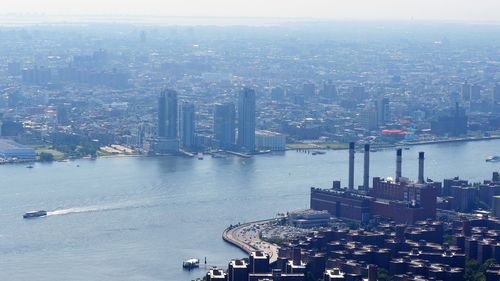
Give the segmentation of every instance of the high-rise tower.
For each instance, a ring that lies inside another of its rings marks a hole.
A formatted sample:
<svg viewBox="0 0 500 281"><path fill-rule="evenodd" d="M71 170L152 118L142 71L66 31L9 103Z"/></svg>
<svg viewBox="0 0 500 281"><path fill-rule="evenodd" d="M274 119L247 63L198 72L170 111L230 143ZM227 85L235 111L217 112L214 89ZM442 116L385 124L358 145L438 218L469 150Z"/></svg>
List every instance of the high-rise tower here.
<svg viewBox="0 0 500 281"><path fill-rule="evenodd" d="M235 107L234 103L230 102L231 103L217 104L215 105L214 114L214 138L216 142L219 147L228 149L235 144L235 120L236 116L235 111Z"/></svg>
<svg viewBox="0 0 500 281"><path fill-rule="evenodd" d="M193 103L183 103L181 106L181 113L180 134L182 147L190 149L195 146L195 109Z"/></svg>
<svg viewBox="0 0 500 281"><path fill-rule="evenodd" d="M254 151L255 147L255 139L256 117L256 99L255 90L248 88L244 88L239 96L238 107L238 139L237 143L240 148L246 150L250 151Z"/></svg>
<svg viewBox="0 0 500 281"><path fill-rule="evenodd" d="M177 94L174 90L166 89L161 92L159 99L158 120L158 136L171 139L177 139L177 121L178 117L177 98Z"/></svg>

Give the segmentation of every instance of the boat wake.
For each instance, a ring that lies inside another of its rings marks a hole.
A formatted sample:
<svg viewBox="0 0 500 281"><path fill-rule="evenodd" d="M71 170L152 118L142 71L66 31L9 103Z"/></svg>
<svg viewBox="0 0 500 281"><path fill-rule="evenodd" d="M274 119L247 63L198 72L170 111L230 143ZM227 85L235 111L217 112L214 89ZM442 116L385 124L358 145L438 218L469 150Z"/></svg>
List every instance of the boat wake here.
<svg viewBox="0 0 500 281"><path fill-rule="evenodd" d="M78 207L59 209L52 211L47 211L47 216L54 216L71 214L80 213L97 212L117 210L123 209L138 208L146 206L145 204L122 203L120 204L98 205Z"/></svg>

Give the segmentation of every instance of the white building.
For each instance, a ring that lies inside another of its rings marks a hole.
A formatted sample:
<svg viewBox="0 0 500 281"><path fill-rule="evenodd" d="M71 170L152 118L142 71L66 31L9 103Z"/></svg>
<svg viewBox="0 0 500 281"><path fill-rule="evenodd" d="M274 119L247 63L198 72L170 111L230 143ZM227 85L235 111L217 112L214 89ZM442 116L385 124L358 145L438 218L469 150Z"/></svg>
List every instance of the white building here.
<svg viewBox="0 0 500 281"><path fill-rule="evenodd" d="M259 150L263 150L284 151L286 148L286 136L280 133L263 130L258 130L260 131L256 131L255 141L257 149Z"/></svg>

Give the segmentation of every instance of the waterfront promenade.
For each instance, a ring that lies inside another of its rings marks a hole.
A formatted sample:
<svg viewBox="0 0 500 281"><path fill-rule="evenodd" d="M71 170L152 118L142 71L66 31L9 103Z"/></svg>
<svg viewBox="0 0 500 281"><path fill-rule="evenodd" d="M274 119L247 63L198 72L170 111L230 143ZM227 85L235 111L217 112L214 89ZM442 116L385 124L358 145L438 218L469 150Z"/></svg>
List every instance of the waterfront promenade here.
<svg viewBox="0 0 500 281"><path fill-rule="evenodd" d="M277 245L263 241L260 237L260 232L275 220L271 219L269 220L264 220L242 224L241 225L233 226L228 228L224 231L222 236L225 241L239 248L247 253L254 251L262 251L268 254L271 262L277 261L279 247Z"/></svg>

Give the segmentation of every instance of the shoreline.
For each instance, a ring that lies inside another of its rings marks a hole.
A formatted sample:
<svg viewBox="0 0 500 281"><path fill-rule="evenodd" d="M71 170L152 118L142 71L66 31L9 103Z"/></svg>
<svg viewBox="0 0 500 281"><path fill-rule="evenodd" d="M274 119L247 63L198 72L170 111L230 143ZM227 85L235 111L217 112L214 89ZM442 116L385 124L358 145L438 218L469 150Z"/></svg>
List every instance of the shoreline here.
<svg viewBox="0 0 500 281"><path fill-rule="evenodd" d="M484 137L465 138L455 139L449 139L413 142L403 143L398 144L376 145L371 146L376 149L385 149L389 148L410 146L425 145L448 143L473 142L484 141L500 140L500 135L494 135L496 136ZM79 160L81 159L94 160L101 158L114 158L137 157L162 157L163 155L132 154L131 154L117 154L113 155L107 155L97 156L96 158L92 158L88 156L77 158L67 157L63 157L59 159L50 162L63 162ZM287 147L285 151L302 150L347 150L348 148L347 143L340 143L336 145L342 145L342 147L310 147L319 144L291 144L293 145L297 145L297 147L291 148ZM42 161L38 159L32 161L12 162L2 163L2 165L10 164L29 163L33 163L37 162L42 163L47 163L47 161ZM182 155L164 155L167 156L176 156L187 157Z"/></svg>
<svg viewBox="0 0 500 281"><path fill-rule="evenodd" d="M472 142L481 141L485 141L496 140L500 139L500 136L496 135L495 136L487 137L471 138L451 139L435 140L411 142L395 144L372 145L372 148L382 148L380 149L388 148L409 146L426 145L446 143ZM339 143L336 145L342 145L342 147L335 147L333 148L329 147L309 147L312 146L317 145L321 146L322 144L303 144L297 143L299 144L293 144L298 146L294 148L287 148L286 151L297 150L348 150L348 143ZM301 147L299 146L304 145Z"/></svg>
<svg viewBox="0 0 500 281"><path fill-rule="evenodd" d="M262 226L272 222L276 219L266 219L257 221L244 223L234 226L227 227L222 234L222 239L226 242L238 248L244 252L248 254L254 251L262 251L268 254L270 258L270 262L277 260L279 246L265 241L260 238L258 229ZM251 242L247 242L246 243L247 239L252 239ZM248 230L253 230L250 234Z"/></svg>

